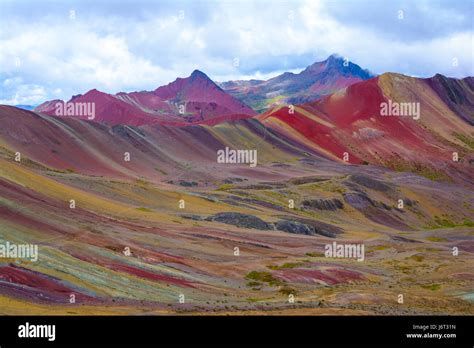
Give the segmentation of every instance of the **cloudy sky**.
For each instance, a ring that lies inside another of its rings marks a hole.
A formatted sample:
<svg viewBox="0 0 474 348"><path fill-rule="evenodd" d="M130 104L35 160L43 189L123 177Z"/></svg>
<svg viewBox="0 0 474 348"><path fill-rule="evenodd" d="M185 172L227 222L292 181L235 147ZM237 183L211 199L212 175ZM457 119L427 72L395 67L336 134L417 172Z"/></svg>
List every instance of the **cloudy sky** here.
<svg viewBox="0 0 474 348"><path fill-rule="evenodd" d="M337 53L375 73L398 72L410 75L426 77L439 73L454 77L474 76L473 0L416 0L326 0L280 1L276 0L206 1L195 0L183 1L97 1L10 1L0 0L0 103L35 105L50 99L66 99L94 88L111 93L122 91L149 90L190 74L195 68L201 70L217 81L254 78L265 79L286 71L298 72L314 62L323 60L333 53Z"/></svg>

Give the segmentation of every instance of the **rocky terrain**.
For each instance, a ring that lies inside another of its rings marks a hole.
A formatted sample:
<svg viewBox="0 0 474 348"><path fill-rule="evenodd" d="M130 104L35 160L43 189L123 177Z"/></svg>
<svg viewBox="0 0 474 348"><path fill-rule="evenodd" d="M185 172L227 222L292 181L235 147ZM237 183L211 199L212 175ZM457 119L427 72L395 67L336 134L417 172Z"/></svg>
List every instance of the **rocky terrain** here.
<svg viewBox="0 0 474 348"><path fill-rule="evenodd" d="M0 240L23 244L36 244L39 249L38 261L0 258L0 306L2 314L285 314L291 315L315 314L474 314L473 294L474 276L474 238L472 172L468 171L469 161L452 163L451 159L434 163L445 174L435 177L398 168L386 168L377 160L345 162L291 131L288 127L265 114L256 118L186 126L147 124L141 126L108 124L70 118L61 118L5 106L0 106ZM226 147L238 149L258 149L258 165L216 163L216 151ZM327 257L324 250L334 243L364 245L364 259ZM462 141L456 144L438 140L437 146L455 147L462 148ZM301 106L297 113L317 121L302 110L318 105ZM473 130L466 123L461 131L467 136ZM465 149L464 156L472 155L472 150ZM451 120L455 126L464 120Z"/></svg>

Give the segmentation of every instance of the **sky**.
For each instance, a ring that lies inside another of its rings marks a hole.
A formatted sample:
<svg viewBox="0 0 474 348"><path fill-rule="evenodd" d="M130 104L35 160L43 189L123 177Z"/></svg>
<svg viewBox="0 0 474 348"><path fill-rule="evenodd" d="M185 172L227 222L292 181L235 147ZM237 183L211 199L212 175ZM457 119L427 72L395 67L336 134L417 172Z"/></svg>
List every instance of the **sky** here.
<svg viewBox="0 0 474 348"><path fill-rule="evenodd" d="M289 1L267 0L213 1L208 0L170 1L121 0L49 1L0 0L0 104L16 104L37 105L47 100L58 99L69 100L72 95L82 94L93 88L110 93L151 90L181 77L189 76L194 69L199 69L215 81L242 79L267 79L286 71L298 72L315 62L324 60L334 52L375 73L395 72L422 77L430 77L437 73L453 77L474 76L474 0L338 0L307 0Z"/></svg>

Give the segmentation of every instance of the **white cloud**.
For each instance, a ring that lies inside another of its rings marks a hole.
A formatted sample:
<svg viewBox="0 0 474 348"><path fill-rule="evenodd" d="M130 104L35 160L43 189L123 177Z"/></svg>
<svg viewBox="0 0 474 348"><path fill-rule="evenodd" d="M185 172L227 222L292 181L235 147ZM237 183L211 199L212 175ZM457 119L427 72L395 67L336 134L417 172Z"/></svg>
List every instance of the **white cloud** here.
<svg viewBox="0 0 474 348"><path fill-rule="evenodd" d="M406 35L398 37L359 23L340 20L359 4L345 3L344 14L335 14L327 1L308 0L297 2L202 2L203 9L197 14L184 3L166 12L141 16L115 13L109 16L101 16L76 5L76 20L70 20L68 11L57 13L52 9L45 17L0 16L3 24L0 34L0 70L2 101L38 102L59 97L67 99L74 94L83 93L93 88L111 92L151 89L188 74L197 68L205 72L212 78L219 81L229 79L268 78L283 71L296 71L315 61L325 59L330 53L339 53L354 62L377 73L393 71L420 76L430 76L438 72L457 77L473 75L472 30L459 28L452 32L418 39L415 30L405 26L402 30L413 32L413 39L407 40ZM429 19L435 21L462 20L462 15L452 10L447 14ZM425 2L426 13L440 13L440 9L431 7L429 2ZM184 19L179 18L180 7L184 10ZM239 58L240 66L234 66L234 58ZM410 14L410 6L405 3L403 8ZM420 27L426 24L426 19L420 18ZM453 58L458 59L458 66L453 66Z"/></svg>
<svg viewBox="0 0 474 348"><path fill-rule="evenodd" d="M15 105L35 105L44 101L47 97L46 91L43 86L31 84L18 84L14 90L14 94L6 97L8 99L0 99L0 104Z"/></svg>

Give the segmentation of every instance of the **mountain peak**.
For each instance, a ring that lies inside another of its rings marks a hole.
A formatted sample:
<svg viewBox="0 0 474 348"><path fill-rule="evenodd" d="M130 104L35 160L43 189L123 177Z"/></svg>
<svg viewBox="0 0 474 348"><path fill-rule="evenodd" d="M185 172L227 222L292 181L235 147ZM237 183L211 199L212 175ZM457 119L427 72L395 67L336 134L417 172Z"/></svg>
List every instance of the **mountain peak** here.
<svg viewBox="0 0 474 348"><path fill-rule="evenodd" d="M207 80L211 80L210 79L206 74L201 71L196 69L191 73L190 77L194 79L197 78L203 78Z"/></svg>
<svg viewBox="0 0 474 348"><path fill-rule="evenodd" d="M338 54L332 54L326 59L324 63L325 63L327 67L332 67L347 68L350 66L355 65L346 58Z"/></svg>
<svg viewBox="0 0 474 348"><path fill-rule="evenodd" d="M342 68L347 66L352 63L348 62L345 66L344 64L345 62L345 58L338 54L334 53L327 57L325 61L318 61L312 64L305 69L306 72L316 73L320 73L324 70L330 68Z"/></svg>
<svg viewBox="0 0 474 348"><path fill-rule="evenodd" d="M92 89L85 93L84 95L89 95L87 96L96 95L103 95L107 93L102 92L95 88L93 89ZM75 98L82 96L80 95L77 95L75 96L72 97Z"/></svg>
<svg viewBox="0 0 474 348"><path fill-rule="evenodd" d="M258 111L264 111L269 108L287 103L288 104L298 104L318 99L339 89L344 88L354 83L369 79L375 76L368 71L363 69L358 65L351 62L339 54L331 54L326 60L315 62L299 73L294 74L287 72L272 78L266 81L261 81L257 84L251 84L250 82L228 83L221 84L225 90L245 103L251 106Z"/></svg>
<svg viewBox="0 0 474 348"><path fill-rule="evenodd" d="M335 69L341 74L345 76L355 76L365 80L376 76L366 69L363 69L358 65L352 62L346 57L344 57L338 54L332 54L325 60L326 69Z"/></svg>
<svg viewBox="0 0 474 348"><path fill-rule="evenodd" d="M447 79L447 77L439 73L437 73L431 78L441 80Z"/></svg>
<svg viewBox="0 0 474 348"><path fill-rule="evenodd" d="M326 62L331 61L343 61L344 59L344 57L336 53L334 53L330 55L326 60Z"/></svg>
<svg viewBox="0 0 474 348"><path fill-rule="evenodd" d="M159 87L152 93L161 99L161 100L171 102L172 104L181 103L189 105L188 113L193 113L202 119L215 117L217 112L221 115L239 114L250 115L256 114L252 109L229 94L228 94L205 74L199 70L194 70L189 77L183 78L179 78L165 86Z"/></svg>

